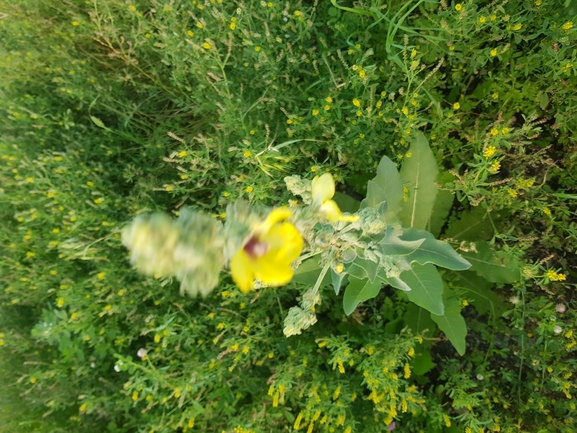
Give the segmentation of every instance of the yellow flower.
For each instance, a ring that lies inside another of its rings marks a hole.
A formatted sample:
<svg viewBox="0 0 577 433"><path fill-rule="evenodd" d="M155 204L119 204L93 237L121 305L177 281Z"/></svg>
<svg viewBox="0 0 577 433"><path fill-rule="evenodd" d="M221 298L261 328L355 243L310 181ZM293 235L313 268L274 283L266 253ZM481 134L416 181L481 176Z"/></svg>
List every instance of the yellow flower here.
<svg viewBox="0 0 577 433"><path fill-rule="evenodd" d="M460 108L460 104L461 103L457 102L453 104L453 109L455 110L459 110Z"/></svg>
<svg viewBox="0 0 577 433"><path fill-rule="evenodd" d="M573 22L569 21L564 24L563 23L562 29L568 31L566 30L570 30L573 26Z"/></svg>
<svg viewBox="0 0 577 433"><path fill-rule="evenodd" d="M330 173L326 173L321 176L316 176L312 182L312 198L313 206L318 206L320 214L332 223L339 221L344 221L353 222L358 220L359 216L344 216L335 201L331 200L335 193L335 185L333 177Z"/></svg>
<svg viewBox="0 0 577 433"><path fill-rule="evenodd" d="M252 235L242 248L236 252L230 263L232 278L242 292L247 293L254 288L253 282L257 278L267 285L278 287L286 284L292 279L294 272L290 265L295 259L299 257L303 247L303 239L301 235L292 223L285 221L293 214L288 208L278 208L273 210L263 222L256 227Z"/></svg>
<svg viewBox="0 0 577 433"><path fill-rule="evenodd" d="M490 55L494 57L497 56L498 51L497 51L496 47L494 50L493 48L490 52Z"/></svg>
<svg viewBox="0 0 577 433"><path fill-rule="evenodd" d="M459 12L463 10L464 9L462 5L459 3L455 5L455 10Z"/></svg>
<svg viewBox="0 0 577 433"><path fill-rule="evenodd" d="M488 146L483 153L483 156L487 159L494 155L496 152L496 147L494 146Z"/></svg>
<svg viewBox="0 0 577 433"><path fill-rule="evenodd" d="M479 19L479 22L482 24L486 22L486 18L485 16L481 16Z"/></svg>

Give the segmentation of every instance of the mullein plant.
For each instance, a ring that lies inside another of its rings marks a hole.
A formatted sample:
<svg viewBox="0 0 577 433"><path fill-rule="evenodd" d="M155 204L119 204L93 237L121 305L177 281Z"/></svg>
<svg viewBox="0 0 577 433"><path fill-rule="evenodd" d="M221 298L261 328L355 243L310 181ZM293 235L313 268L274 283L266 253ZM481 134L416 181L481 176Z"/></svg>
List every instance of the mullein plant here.
<svg viewBox="0 0 577 433"><path fill-rule="evenodd" d="M399 173L391 160L384 156L377 168L377 176L369 183L367 196L355 214L343 214L334 199L335 183L330 172L316 177L311 181L294 175L284 178L287 188L302 199L303 206L264 209L240 200L228 205L224 224L205 214L184 208L175 220L164 214L140 215L123 230L123 243L131 252L131 261L138 270L148 275L177 278L181 283L181 293L206 296L217 286L221 271L227 266L233 280L243 293L264 287L280 287L290 282L301 265L306 269L308 289L301 297L300 304L290 309L284 323L284 333L287 337L298 334L316 322L315 306L321 303L320 288L323 283L331 282L337 295L344 286L343 305L345 314L351 314L358 304L376 296L385 284L406 292L409 301L428 311L442 329L446 321L454 330L457 323L461 332L448 336L459 352L463 351L466 328L459 309L452 308L451 294L444 291L443 282L435 265L454 270L465 270L471 266L445 242L436 240L432 234L423 229L430 216L437 191L434 181L437 174L436 162L424 137L418 137L411 148L415 160Z"/></svg>
<svg viewBox="0 0 577 433"><path fill-rule="evenodd" d="M331 174L327 173L310 182L297 177L308 207L280 207L269 209L256 208L241 200L228 205L226 212L227 218L225 225L205 214L183 207L176 220L163 213L140 215L122 231L123 244L131 251L131 263L142 273L159 277L176 277L181 283L181 294L208 296L216 286L221 272L227 264L235 284L245 294L261 286L278 287L287 284L292 278L305 244L308 250L319 243L314 241L315 226L319 223L355 222L359 219L359 215L344 215L332 198L335 192L335 185ZM291 178L288 183L295 183Z"/></svg>

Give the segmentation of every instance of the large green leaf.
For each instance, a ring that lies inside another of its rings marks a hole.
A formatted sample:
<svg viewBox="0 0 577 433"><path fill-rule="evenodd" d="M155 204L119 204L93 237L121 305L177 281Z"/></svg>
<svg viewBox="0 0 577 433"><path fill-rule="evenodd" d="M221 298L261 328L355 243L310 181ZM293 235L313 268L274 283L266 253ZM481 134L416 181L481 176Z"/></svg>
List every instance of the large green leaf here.
<svg viewBox="0 0 577 433"><path fill-rule="evenodd" d="M494 318L499 317L508 309L504 302L492 289L494 284L479 276L472 271L465 271L453 273L455 279L453 283L453 287L466 290L466 298L470 300L474 308L481 314L485 314L489 313Z"/></svg>
<svg viewBox="0 0 577 433"><path fill-rule="evenodd" d="M368 280L361 280L354 277L350 276L348 285L345 290L343 298L343 307L345 314L350 315L355 310L359 303L375 297L379 292L381 288L382 282L379 280L372 282Z"/></svg>
<svg viewBox="0 0 577 433"><path fill-rule="evenodd" d="M457 240L467 240L471 241L482 240L487 240L492 237L494 231L490 221L486 210L480 206L472 208L470 211L462 212L461 211L459 219L451 222L443 236L445 238L451 238Z"/></svg>
<svg viewBox="0 0 577 433"><path fill-rule="evenodd" d="M378 209L384 201L387 203L389 212L397 215L401 209L401 204L403 197L403 184L400 176L395 164L389 158L385 156L381 160L377 168L376 176L367 183L367 196L361 203L361 209L368 207Z"/></svg>
<svg viewBox="0 0 577 433"><path fill-rule="evenodd" d="M427 335L431 336L432 332L436 329L436 324L432 320L429 312L413 303L408 305L405 313L403 317L404 322L407 327L411 330L413 335L417 335L422 334L426 331L428 331Z"/></svg>
<svg viewBox="0 0 577 433"><path fill-rule="evenodd" d="M438 315L431 313L431 318L439 327L447 337L461 357L465 352L466 348L466 343L465 339L467 334L467 329L465 321L460 313L461 309L461 305L458 299L452 297L444 300L445 310L443 315Z"/></svg>
<svg viewBox="0 0 577 433"><path fill-rule="evenodd" d="M393 287L405 292L407 292L411 291L411 287L410 287L403 281L399 278L388 278L382 275L378 276L383 282L392 286Z"/></svg>
<svg viewBox="0 0 577 433"><path fill-rule="evenodd" d="M412 372L416 376L421 376L425 374L434 368L436 364L432 359L431 353L428 349L423 347L423 345L419 345L415 350L415 354L413 358L410 363Z"/></svg>
<svg viewBox="0 0 577 433"><path fill-rule="evenodd" d="M360 206L360 202L348 195L337 191L334 196L333 199L337 204L342 212L354 213L358 211Z"/></svg>
<svg viewBox="0 0 577 433"><path fill-rule="evenodd" d="M321 268L319 265L319 257L314 257L310 259L305 261L296 269L295 274L292 281L303 284L311 285L311 286L315 284L321 272ZM328 271L325 275L321 284L323 286L331 284L331 277Z"/></svg>
<svg viewBox="0 0 577 433"><path fill-rule="evenodd" d="M370 260L365 259L361 257L357 257L346 269L347 273L352 276L362 279L368 278L370 281L374 281L378 273L379 268L379 264Z"/></svg>
<svg viewBox="0 0 577 433"><path fill-rule="evenodd" d="M429 222L429 226L428 230L437 238L438 238L446 221L453 204L455 196L450 190L444 189L439 190L439 191L434 204ZM439 184L443 185L454 180L455 176L448 172L443 172L438 175L437 180Z"/></svg>
<svg viewBox="0 0 577 433"><path fill-rule="evenodd" d="M464 252L463 255L472 265L472 271L491 282L496 283L512 283L520 279L520 268L519 263L516 258L503 252L499 253L498 255L494 253L489 243L485 241L475 242L477 251Z"/></svg>
<svg viewBox="0 0 577 433"><path fill-rule="evenodd" d="M406 293L410 301L432 313L439 315L444 315L444 308L442 296L443 292L443 282L435 266L428 264L424 265L414 264L411 269L405 271L400 275L399 279L412 289Z"/></svg>
<svg viewBox="0 0 577 433"><path fill-rule="evenodd" d="M421 265L431 263L446 268L454 270L465 270L471 267L471 264L457 253L448 243L442 241L436 240L432 234L424 230L420 230L415 228L408 228L403 231L401 239L407 241L415 241L424 239L424 241L417 250L405 257L409 263L415 262Z"/></svg>
<svg viewBox="0 0 577 433"><path fill-rule="evenodd" d="M436 161L427 141L425 135L418 132L409 149L410 158L406 158L401 169L400 174L403 184L408 190L406 201L401 201L401 210L398 216L404 227L412 227L423 229L427 226L438 191L435 181L437 176L438 169Z"/></svg>
<svg viewBox="0 0 577 433"><path fill-rule="evenodd" d="M385 236L378 242L377 247L382 255L407 255L414 252L425 242L425 238L410 240L404 240L400 238L395 234L395 231L392 227L388 228Z"/></svg>

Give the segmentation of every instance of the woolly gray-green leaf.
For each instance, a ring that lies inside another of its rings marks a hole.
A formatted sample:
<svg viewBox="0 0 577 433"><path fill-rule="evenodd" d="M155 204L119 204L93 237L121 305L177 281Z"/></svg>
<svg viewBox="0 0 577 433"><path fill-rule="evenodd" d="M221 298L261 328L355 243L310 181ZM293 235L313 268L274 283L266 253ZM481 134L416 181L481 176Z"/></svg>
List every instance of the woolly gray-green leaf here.
<svg viewBox="0 0 577 433"><path fill-rule="evenodd" d="M436 240L432 234L427 231L414 228L404 229L401 239L409 242L413 241L424 240L417 250L405 257L409 263L415 262L421 265L429 263L446 268L454 270L465 270L471 267L471 264L454 250L449 244L443 241Z"/></svg>
<svg viewBox="0 0 577 433"><path fill-rule="evenodd" d="M383 202L387 203L389 212L393 214L397 215L401 209L401 204L403 196L403 184L396 166L389 158L385 156L381 160L377 168L376 176L367 183L367 196L361 203L361 209L368 207L378 209Z"/></svg>
<svg viewBox="0 0 577 433"><path fill-rule="evenodd" d="M355 310L359 303L360 303L373 298L378 294L381 288L382 282L378 279L372 282L368 280L361 280L351 276L349 279L350 281L345 290L343 298L343 306L345 314L350 315Z"/></svg>

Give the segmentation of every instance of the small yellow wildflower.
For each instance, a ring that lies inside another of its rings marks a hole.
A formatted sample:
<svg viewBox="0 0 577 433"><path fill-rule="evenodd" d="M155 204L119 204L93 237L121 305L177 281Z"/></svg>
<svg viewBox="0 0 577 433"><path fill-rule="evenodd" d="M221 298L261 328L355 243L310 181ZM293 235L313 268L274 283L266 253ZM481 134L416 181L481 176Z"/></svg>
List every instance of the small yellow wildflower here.
<svg viewBox="0 0 577 433"><path fill-rule="evenodd" d="M551 216L551 212L549 208L548 207L544 207L542 210L544 214L550 217Z"/></svg>
<svg viewBox="0 0 577 433"><path fill-rule="evenodd" d="M490 51L490 55L493 57L497 56L498 52L496 48L495 48Z"/></svg>
<svg viewBox="0 0 577 433"><path fill-rule="evenodd" d="M491 166L491 170L495 172L498 172L501 166L500 162L498 161L494 161Z"/></svg>
<svg viewBox="0 0 577 433"><path fill-rule="evenodd" d="M35 257L35 253L31 252L27 252L26 255L27 258L31 258Z"/></svg>
<svg viewBox="0 0 577 433"><path fill-rule="evenodd" d="M129 11L134 12L136 11L136 7L133 5L131 5L128 7Z"/></svg>
<svg viewBox="0 0 577 433"><path fill-rule="evenodd" d="M479 22L482 24L486 22L486 18L485 16L481 16L479 19Z"/></svg>
<svg viewBox="0 0 577 433"><path fill-rule="evenodd" d="M325 108L324 106L325 111L329 111L331 108L331 106L329 105L325 105Z"/></svg>
<svg viewBox="0 0 577 433"><path fill-rule="evenodd" d="M546 277L552 281L564 281L566 280L566 276L567 275L558 273L554 270L551 269L547 271L546 276Z"/></svg>
<svg viewBox="0 0 577 433"><path fill-rule="evenodd" d="M497 18L497 16L493 14L493 15L490 16L490 20L493 21L495 21Z"/></svg>
<svg viewBox="0 0 577 433"><path fill-rule="evenodd" d="M187 34L189 37L193 37L194 36L194 32L192 30L188 30L187 33Z"/></svg>
<svg viewBox="0 0 577 433"><path fill-rule="evenodd" d="M325 98L326 102L328 103L332 103L333 101L332 97L328 96L329 97Z"/></svg>
<svg viewBox="0 0 577 433"><path fill-rule="evenodd" d="M352 102L355 107L360 107L361 105L361 101L359 99L355 98L353 98Z"/></svg>
<svg viewBox="0 0 577 433"><path fill-rule="evenodd" d="M411 374L411 370L409 365L407 362L404 366L404 378L406 379L410 378Z"/></svg>
<svg viewBox="0 0 577 433"><path fill-rule="evenodd" d="M104 202L104 198L101 197L94 200L95 205L96 204L100 204Z"/></svg>
<svg viewBox="0 0 577 433"><path fill-rule="evenodd" d="M187 151L183 150L178 153L179 158L182 158L186 156L187 155Z"/></svg>
<svg viewBox="0 0 577 433"><path fill-rule="evenodd" d="M407 107L403 107L401 111L402 111L403 114L407 116L409 112L408 108Z"/></svg>
<svg viewBox="0 0 577 433"><path fill-rule="evenodd" d="M499 130L497 128L493 128L490 130L490 134L493 136L497 136L499 134Z"/></svg>
<svg viewBox="0 0 577 433"><path fill-rule="evenodd" d="M463 5L459 3L458 2L455 6L455 10L459 12L463 11L464 9Z"/></svg>
<svg viewBox="0 0 577 433"><path fill-rule="evenodd" d="M508 189L508 193L512 198L516 198L518 195L518 191L514 189Z"/></svg>
<svg viewBox="0 0 577 433"><path fill-rule="evenodd" d="M573 26L573 22L569 21L564 24L563 23L562 29L566 31L570 30Z"/></svg>
<svg viewBox="0 0 577 433"><path fill-rule="evenodd" d="M318 109L314 109L313 111L312 109L312 114L313 116L317 116L320 112Z"/></svg>
<svg viewBox="0 0 577 433"><path fill-rule="evenodd" d="M100 279L104 279L106 275L106 273L105 272L101 272L97 274L97 278Z"/></svg>
<svg viewBox="0 0 577 433"><path fill-rule="evenodd" d="M460 108L460 104L461 103L457 102L453 104L453 109L455 110L459 110Z"/></svg>
<svg viewBox="0 0 577 433"><path fill-rule="evenodd" d="M207 42L204 42L202 45L203 48L207 50L210 49L211 49L211 45Z"/></svg>
<svg viewBox="0 0 577 433"><path fill-rule="evenodd" d="M496 147L494 146L488 146L483 153L483 156L487 159L494 155L496 152Z"/></svg>
<svg viewBox="0 0 577 433"><path fill-rule="evenodd" d="M248 193L250 193L254 191L254 188L251 186L249 186L244 190Z"/></svg>
<svg viewBox="0 0 577 433"><path fill-rule="evenodd" d="M57 304L58 308L62 308L65 302L64 298L60 297L59 299L58 297Z"/></svg>
<svg viewBox="0 0 577 433"><path fill-rule="evenodd" d="M79 412L82 412L86 410L88 406L86 403L83 403L79 408Z"/></svg>
<svg viewBox="0 0 577 433"><path fill-rule="evenodd" d="M521 29L522 28L522 24L518 23L519 24L515 24L512 29L515 31L517 31Z"/></svg>
<svg viewBox="0 0 577 433"><path fill-rule="evenodd" d="M235 30L236 28L236 24L235 22L231 22L229 26L229 27L231 30Z"/></svg>

